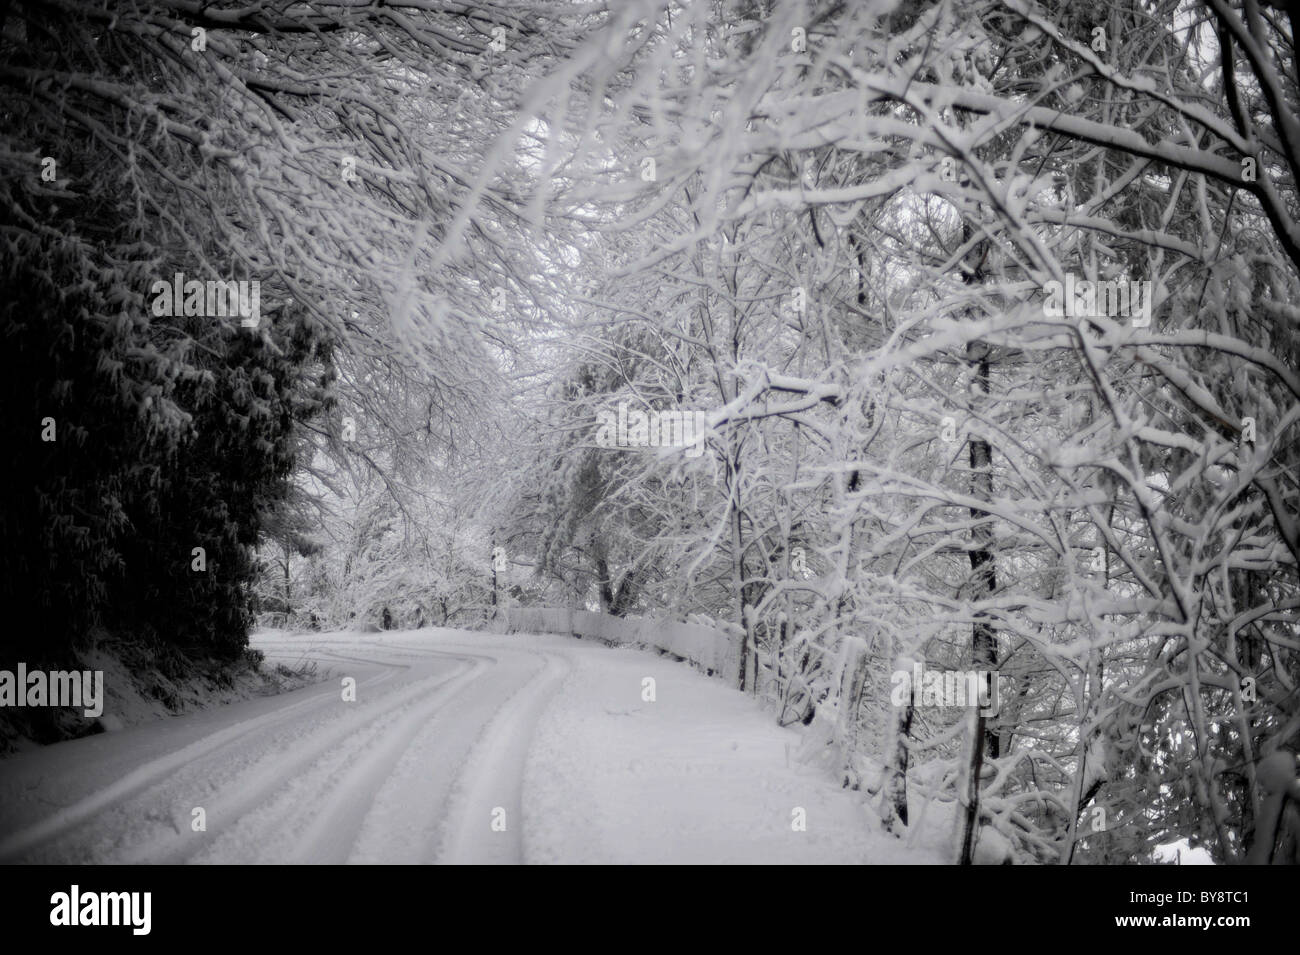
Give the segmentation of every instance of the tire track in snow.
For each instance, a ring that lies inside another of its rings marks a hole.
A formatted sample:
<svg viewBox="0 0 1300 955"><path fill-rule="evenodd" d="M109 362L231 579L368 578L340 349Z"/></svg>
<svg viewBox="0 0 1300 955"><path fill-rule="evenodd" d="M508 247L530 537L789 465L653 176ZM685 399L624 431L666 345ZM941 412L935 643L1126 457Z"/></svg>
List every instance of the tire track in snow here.
<svg viewBox="0 0 1300 955"><path fill-rule="evenodd" d="M419 692L402 692L400 700L387 700L381 709L323 739L317 734L308 753L300 753L296 743L291 760L266 766L269 756L261 758L252 772L223 781L205 803L209 832L200 834L181 832L181 838L167 834L131 853L126 862L325 863L342 861L356 825L349 826L348 803L337 798L351 780L359 784L356 767L382 772L388 754L401 751L410 735L493 664L491 656L454 654L447 657L469 661L429 688L421 681Z"/></svg>
<svg viewBox="0 0 1300 955"><path fill-rule="evenodd" d="M470 757L458 777L449 798L449 809L433 861L444 864L507 864L524 862L523 834L526 818L523 809L523 784L525 765L537 722L572 668L568 661L557 652L525 653L543 658L543 668L498 708L474 743ZM492 830L493 812L504 809L505 831Z"/></svg>
<svg viewBox="0 0 1300 955"><path fill-rule="evenodd" d="M523 777L534 726L571 668L567 654L467 640L420 644L342 639L298 644L279 642L266 647L274 655L295 653L328 666L337 660L385 667L380 672L357 674L360 711L340 702L338 687L327 684L302 690L311 695L219 729L155 757L137 761L152 745L169 742L166 733L122 749L129 761L122 775L2 838L0 861L146 863L221 862L520 862L523 858L525 817ZM72 759L50 762L51 773L36 784L36 792L58 793L58 780L71 778L76 768ZM189 812L195 805L205 808L208 832L191 832ZM491 831L491 808L506 809L506 831Z"/></svg>
<svg viewBox="0 0 1300 955"><path fill-rule="evenodd" d="M440 672L419 679L378 697L362 714L339 712L339 689L330 686L308 698L213 733L189 745L138 766L111 785L91 793L34 824L15 831L0 841L0 862L41 860L25 858L32 850L59 843L76 842L83 827L128 833L135 818L154 817L170 831L147 841L148 848L110 845L111 861L168 861L176 856L175 844L206 835L188 832L188 808L184 830L157 809L158 804L202 805L203 790L243 785L241 804L250 804L281 787L287 780L359 731L428 694L430 681L435 681L433 689L457 675ZM387 670L358 682L358 700L366 700L365 693L393 679L398 670ZM338 713L322 730L313 717L328 712ZM203 783L187 781L203 774L202 767L216 763ZM308 733L292 732L306 722ZM120 824L105 826L107 816ZM222 781L234 768L235 779ZM181 777L164 786L163 781L173 776ZM275 759L268 774L264 764ZM443 656L468 657L472 655L457 653ZM406 664L383 664L409 669ZM254 738L251 747L240 746ZM362 716L363 723L348 718ZM222 760L233 751L235 758ZM495 658L476 654L487 661Z"/></svg>
<svg viewBox="0 0 1300 955"><path fill-rule="evenodd" d="M473 667L438 687L435 696L416 705L394 720L365 734L363 744L346 755L337 748L329 754L330 758L298 782L324 795L312 805L308 824L297 833L284 861L296 864L338 864L348 861L377 796L416 737L438 717L481 683L499 664L495 657L480 656ZM295 816L302 816L305 807L291 797L279 800L279 806L262 812L274 819L278 813L280 820L276 827L284 832ZM219 843L210 850L215 859L221 855Z"/></svg>
<svg viewBox="0 0 1300 955"><path fill-rule="evenodd" d="M37 822L19 829L0 840L0 864L16 861L21 854L66 832L148 787L159 779L188 765L208 754L235 744L245 738L282 722L298 711L322 704L321 696L314 696L268 714L244 721L210 735L166 755L142 764L109 786L92 793Z"/></svg>

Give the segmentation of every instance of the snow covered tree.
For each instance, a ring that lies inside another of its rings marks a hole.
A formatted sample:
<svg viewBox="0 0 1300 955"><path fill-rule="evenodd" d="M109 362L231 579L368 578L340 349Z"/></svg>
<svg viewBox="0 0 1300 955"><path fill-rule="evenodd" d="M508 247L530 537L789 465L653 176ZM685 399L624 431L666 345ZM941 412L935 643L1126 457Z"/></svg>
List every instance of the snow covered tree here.
<svg viewBox="0 0 1300 955"><path fill-rule="evenodd" d="M894 818L908 770L933 799L962 801L971 811L965 858L981 839L1045 861L1145 857L1160 841L1191 830L1221 860L1239 858L1251 838L1255 759L1294 740L1296 534L1294 308L1294 52L1286 25L1271 8L1212 2L1207 19L1184 18L1180 5L1115 5L1102 14L1072 4L977 1L934 4L636 4L625 58L582 85L570 139L605 146L563 168L576 184L566 197L617 240L640 228L653 236L619 281L690 285L720 303L754 307L762 273L788 269L786 292L800 287L822 327L782 349L714 351L709 361L736 381L709 420L725 446L757 422L782 419L807 441L771 441L745 471L835 474L830 484L790 484L822 579L806 612L825 668L807 697L830 708L830 744L869 740L892 761ZM950 716L880 711L880 679L911 652L937 664L996 668L1007 706L984 729L965 733L979 759L963 759ZM763 227L798 246L742 242L745 279L728 284L694 266L700 252ZM860 710L855 640L866 639L876 686ZM642 322L667 327L657 313L672 295L643 287ZM907 748L938 758L933 776L896 755ZM747 607L745 573L731 579L732 599ZM1218 76L1223 95L1206 95L1205 78ZM750 509L734 482L724 498ZM969 763L965 787L948 771ZM748 526L731 551L747 553Z"/></svg>

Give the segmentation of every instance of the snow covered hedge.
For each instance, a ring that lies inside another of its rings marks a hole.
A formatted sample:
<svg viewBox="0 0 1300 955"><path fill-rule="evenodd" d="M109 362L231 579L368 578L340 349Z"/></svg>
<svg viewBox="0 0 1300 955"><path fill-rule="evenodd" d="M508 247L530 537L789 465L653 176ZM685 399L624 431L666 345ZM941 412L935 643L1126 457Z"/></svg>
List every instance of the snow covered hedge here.
<svg viewBox="0 0 1300 955"><path fill-rule="evenodd" d="M620 617L593 612L558 608L528 608L517 607L506 610L506 632L564 633L587 639L599 639L614 645L653 648L691 662L710 675L720 675L734 684L738 675L742 634L739 628L723 628L651 617Z"/></svg>

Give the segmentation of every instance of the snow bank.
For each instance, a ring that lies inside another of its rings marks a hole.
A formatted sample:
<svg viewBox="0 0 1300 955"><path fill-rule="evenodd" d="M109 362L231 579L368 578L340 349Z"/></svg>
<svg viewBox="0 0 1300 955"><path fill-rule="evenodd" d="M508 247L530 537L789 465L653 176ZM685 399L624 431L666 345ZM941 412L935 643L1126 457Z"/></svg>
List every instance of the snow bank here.
<svg viewBox="0 0 1300 955"><path fill-rule="evenodd" d="M280 665L262 664L254 654L232 663L201 659L161 665L156 655L147 649L114 642L106 642L80 654L70 669L103 672L103 713L96 718L86 718L78 707L49 708L48 724L33 732L28 711L21 708L0 710L0 758L56 742L117 731L139 724L245 700L281 694L318 682L320 676L309 670ZM278 636L278 631L263 631L259 636Z"/></svg>
<svg viewBox="0 0 1300 955"><path fill-rule="evenodd" d="M753 698L669 660L640 653L619 653L580 644L559 649L573 664L564 686L537 720L524 772L524 860L536 864L656 865L709 864L749 865L942 864L946 856L927 847L915 847L880 831L874 813L862 804L861 794L842 789L836 780L802 766L792 756L800 744L802 727L779 727ZM649 703L641 697L644 677L656 680L657 700ZM549 638L518 635L498 642L518 641L521 651Z"/></svg>
<svg viewBox="0 0 1300 955"><path fill-rule="evenodd" d="M652 617L619 617L595 612L557 608L509 608L506 614L506 629L508 633L522 632L567 634L586 639L597 639L613 645L655 649L689 661L707 673L735 682L738 678L742 634L738 628L726 629Z"/></svg>

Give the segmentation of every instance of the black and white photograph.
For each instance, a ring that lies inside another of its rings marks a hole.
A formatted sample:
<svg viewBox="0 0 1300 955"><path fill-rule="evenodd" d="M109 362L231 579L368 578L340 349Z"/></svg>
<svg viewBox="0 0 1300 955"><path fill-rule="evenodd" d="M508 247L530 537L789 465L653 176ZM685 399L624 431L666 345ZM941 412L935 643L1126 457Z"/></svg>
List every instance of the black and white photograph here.
<svg viewBox="0 0 1300 955"><path fill-rule="evenodd" d="M242 872L180 865L925 866L948 868L952 892L990 891L1024 866L1097 870L1128 881L1091 907L1097 928L1170 927L1244 940L1256 910L1233 873L1300 860L1300 10L1267 0L0 0L0 430L0 857L6 881L48 880L34 907L10 901L3 920L143 937L169 905L129 886L182 886L192 870L234 890ZM778 896L821 894L796 873ZM364 880L340 870L331 893Z"/></svg>

